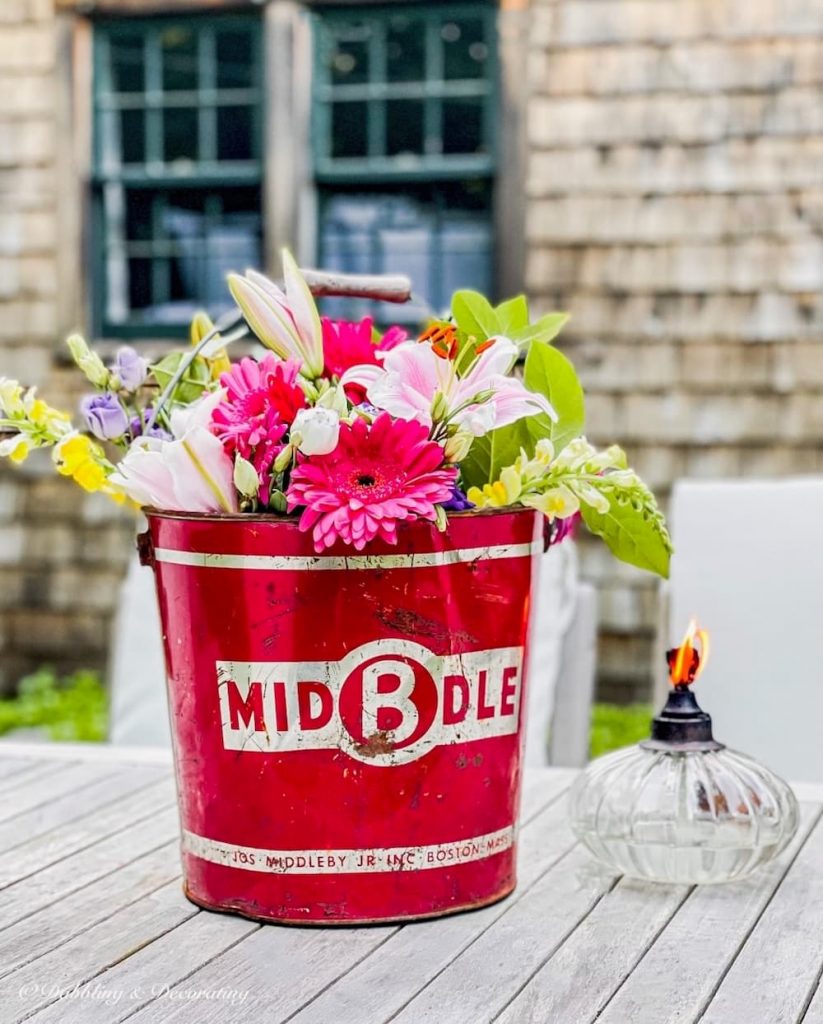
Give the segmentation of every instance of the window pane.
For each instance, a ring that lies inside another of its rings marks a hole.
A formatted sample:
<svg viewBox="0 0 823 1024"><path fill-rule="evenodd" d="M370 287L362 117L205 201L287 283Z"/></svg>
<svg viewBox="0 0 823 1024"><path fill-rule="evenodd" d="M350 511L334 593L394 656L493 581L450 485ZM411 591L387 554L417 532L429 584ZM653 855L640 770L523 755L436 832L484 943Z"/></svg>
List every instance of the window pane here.
<svg viewBox="0 0 823 1024"><path fill-rule="evenodd" d="M145 84L144 67L144 42L141 34L112 37L109 42L110 54L111 82L113 91L117 93L131 93L144 91Z"/></svg>
<svg viewBox="0 0 823 1024"><path fill-rule="evenodd" d="M253 79L254 58L251 33L243 30L219 30L216 37L217 88L249 88L254 84Z"/></svg>
<svg viewBox="0 0 823 1024"><path fill-rule="evenodd" d="M124 164L145 163L145 112L141 109L121 110L119 114L120 124L120 131L119 150Z"/></svg>
<svg viewBox="0 0 823 1024"><path fill-rule="evenodd" d="M404 14L390 17L387 30L387 77L389 81L423 81L425 77L425 25L417 19Z"/></svg>
<svg viewBox="0 0 823 1024"><path fill-rule="evenodd" d="M368 125L369 105L365 102L337 102L332 105L332 156L338 158L367 156L368 150Z"/></svg>
<svg viewBox="0 0 823 1024"><path fill-rule="evenodd" d="M412 100L389 100L387 104L387 155L398 155L406 153L418 155L422 154L424 149L424 105L422 101Z"/></svg>
<svg viewBox="0 0 823 1024"><path fill-rule="evenodd" d="M234 161L251 160L254 156L252 143L253 127L252 110L247 107L220 107L217 111L217 154L218 160Z"/></svg>
<svg viewBox="0 0 823 1024"><path fill-rule="evenodd" d="M171 107L165 109L163 113L163 150L165 162L170 163L179 160L187 160L196 161L198 156L198 111L194 108L175 108Z"/></svg>
<svg viewBox="0 0 823 1024"><path fill-rule="evenodd" d="M198 85L198 62L197 58L198 38L196 30L180 25L174 25L164 29L161 35L162 64L163 72L162 77L164 91L180 90L196 90Z"/></svg>
<svg viewBox="0 0 823 1024"><path fill-rule="evenodd" d="M402 190L390 185L326 189L321 191L320 222L320 259L323 267L343 272L378 273L405 272L412 277L414 301L399 307L372 303L367 300L323 299L321 308L329 316L354 319L372 313L379 323L420 323L434 310L446 308L454 290L471 287L488 294L492 286L492 263L491 184L487 181L472 180L402 186Z"/></svg>
<svg viewBox="0 0 823 1024"><path fill-rule="evenodd" d="M327 58L332 84L363 84L369 80L370 58L368 43L368 34L365 30L361 34L365 38L348 38L335 40Z"/></svg>
<svg viewBox="0 0 823 1024"><path fill-rule="evenodd" d="M486 74L489 55L488 45L485 41L484 24L482 19L452 19L445 21L441 29L444 52L444 76L447 80L479 78Z"/></svg>
<svg viewBox="0 0 823 1024"><path fill-rule="evenodd" d="M128 300L130 309L144 309L152 304L152 260L145 258L133 258L128 260Z"/></svg>
<svg viewBox="0 0 823 1024"><path fill-rule="evenodd" d="M471 154L485 152L483 136L483 101L477 98L443 100L443 154Z"/></svg>
<svg viewBox="0 0 823 1024"><path fill-rule="evenodd" d="M128 189L125 194L126 208L126 220L125 224L126 238L130 241L144 242L152 238L152 206L154 194L152 190L146 189Z"/></svg>

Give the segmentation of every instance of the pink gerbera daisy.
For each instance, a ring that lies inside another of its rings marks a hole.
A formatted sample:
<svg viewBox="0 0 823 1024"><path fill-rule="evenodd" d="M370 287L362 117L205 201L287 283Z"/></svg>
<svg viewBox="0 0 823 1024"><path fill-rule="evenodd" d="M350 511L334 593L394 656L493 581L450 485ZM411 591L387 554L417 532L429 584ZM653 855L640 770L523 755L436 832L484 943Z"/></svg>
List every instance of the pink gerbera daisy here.
<svg viewBox="0 0 823 1024"><path fill-rule="evenodd" d="M352 425L342 424L337 448L327 455L302 458L293 472L287 496L290 510L305 505L300 521L300 530L313 529L314 548L319 552L340 540L360 550L377 535L390 543L397 543L396 527L399 520L418 518L434 520L436 504L451 498L457 472L456 467L445 467L442 447L428 439L428 429L416 421L396 420L384 412L370 425L358 417Z"/></svg>
<svg viewBox="0 0 823 1024"><path fill-rule="evenodd" d="M351 367L363 364L370 365L379 365L378 353L388 351L407 339L407 332L399 326L390 327L376 342L373 338L373 321L371 317L367 317L358 322L336 321L323 317L322 322L325 372L331 376L341 377Z"/></svg>
<svg viewBox="0 0 823 1024"><path fill-rule="evenodd" d="M221 383L226 390L226 398L213 410L211 429L223 443L225 450L232 455L237 453L254 464L261 484L260 500L267 501L273 462L283 447L282 440L298 411L307 405L304 393L296 382L300 366L296 359L282 360L269 353L260 362L246 357L221 376Z"/></svg>

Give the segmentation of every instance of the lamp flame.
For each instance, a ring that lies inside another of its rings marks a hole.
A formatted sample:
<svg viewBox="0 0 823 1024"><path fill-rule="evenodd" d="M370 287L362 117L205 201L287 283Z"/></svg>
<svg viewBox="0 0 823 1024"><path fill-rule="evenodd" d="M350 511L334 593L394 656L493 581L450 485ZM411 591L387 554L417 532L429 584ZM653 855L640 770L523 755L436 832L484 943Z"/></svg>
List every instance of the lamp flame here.
<svg viewBox="0 0 823 1024"><path fill-rule="evenodd" d="M680 646L672 649L667 652L670 680L673 686L687 686L693 683L704 669L709 657L709 642L708 633L698 627L697 620L693 618L690 622L686 633Z"/></svg>

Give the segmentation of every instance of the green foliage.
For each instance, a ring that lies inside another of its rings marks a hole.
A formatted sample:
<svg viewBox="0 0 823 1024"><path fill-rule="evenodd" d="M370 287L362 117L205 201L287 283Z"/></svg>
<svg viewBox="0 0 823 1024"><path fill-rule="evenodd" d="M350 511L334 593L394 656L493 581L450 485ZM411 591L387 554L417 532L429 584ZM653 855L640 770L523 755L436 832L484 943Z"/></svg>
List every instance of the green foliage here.
<svg viewBox="0 0 823 1024"><path fill-rule="evenodd" d="M559 419L555 424L545 415L530 418L527 422L531 425L534 442L546 436L551 440L557 456L569 442L583 433L585 428L584 394L573 365L563 353L550 345L540 343L531 346L525 361L524 382L528 389L543 394L555 410Z"/></svg>
<svg viewBox="0 0 823 1024"><path fill-rule="evenodd" d="M0 735L19 729L45 728L52 740L67 741L102 741L107 738L108 702L106 692L97 673L87 670L79 670L60 680L52 668L43 667L19 682L17 697L0 700Z"/></svg>
<svg viewBox="0 0 823 1024"><path fill-rule="evenodd" d="M556 337L569 318L567 313L548 313L533 324L529 322L529 312L526 297L520 295L506 301L494 308L481 293L469 290L463 290L455 293L452 299L451 310L454 321L461 332L482 339L497 335L504 335L509 338L524 352L535 341L549 343Z"/></svg>
<svg viewBox="0 0 823 1024"><path fill-rule="evenodd" d="M632 745L648 737L653 710L651 704L642 704L623 706L604 704L595 704L593 710L590 737L590 753L593 758L622 747Z"/></svg>
<svg viewBox="0 0 823 1024"><path fill-rule="evenodd" d="M170 400L184 404L190 404L199 398L210 381L210 369L206 359L198 356L191 363L176 386ZM186 351L176 351L169 354L151 368L162 393L176 374L183 359L189 359L190 353Z"/></svg>
<svg viewBox="0 0 823 1024"><path fill-rule="evenodd" d="M662 515L650 490L633 473L634 481L629 487L613 486L608 473L599 478L588 481L609 499L608 511L601 511L589 504L581 503L581 515L588 529L603 539L615 557L638 568L654 572L668 579L670 559L673 548ZM622 474L615 474L616 479Z"/></svg>
<svg viewBox="0 0 823 1024"><path fill-rule="evenodd" d="M480 487L497 479L502 469L513 463L523 448L529 457L533 455L537 441L546 438L551 440L557 454L573 439L583 433L585 421L583 392L572 363L557 349L549 345L538 343L531 346L525 361L524 382L529 389L544 395L558 414L558 422L554 422L545 414L524 418L512 424L497 429L475 440L468 455L461 464L463 482L466 487Z"/></svg>

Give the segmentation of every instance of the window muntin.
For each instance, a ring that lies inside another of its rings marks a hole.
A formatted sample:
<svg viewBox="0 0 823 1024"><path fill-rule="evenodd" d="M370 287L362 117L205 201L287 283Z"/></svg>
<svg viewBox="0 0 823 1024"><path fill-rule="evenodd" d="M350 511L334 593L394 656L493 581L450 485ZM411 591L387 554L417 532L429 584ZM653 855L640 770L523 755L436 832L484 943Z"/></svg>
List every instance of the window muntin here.
<svg viewBox="0 0 823 1024"><path fill-rule="evenodd" d="M319 180L356 180L363 175L450 176L493 173L494 157L495 48L493 7L480 3L459 5L413 6L326 11L317 17L315 77L315 170Z"/></svg>
<svg viewBox="0 0 823 1024"><path fill-rule="evenodd" d="M496 38L493 6L480 3L325 9L316 14L314 97L314 168L319 200L318 262L332 270L369 273L405 272L412 278L416 301L400 307L349 300L325 300L324 309L333 316L375 315L378 321L415 323L447 307L452 291L467 286L492 294L494 287L494 238L492 211L495 164Z"/></svg>
<svg viewBox="0 0 823 1024"><path fill-rule="evenodd" d="M183 19L138 19L97 23L95 33L95 158L94 162L95 252L98 262L94 288L96 330L104 335L138 336L182 334L194 311L204 306L216 311L226 304L225 272L261 262L262 99L260 20L256 16L190 17Z"/></svg>

